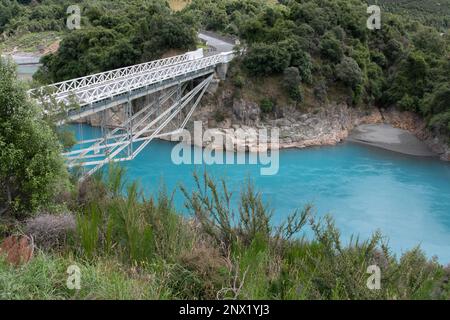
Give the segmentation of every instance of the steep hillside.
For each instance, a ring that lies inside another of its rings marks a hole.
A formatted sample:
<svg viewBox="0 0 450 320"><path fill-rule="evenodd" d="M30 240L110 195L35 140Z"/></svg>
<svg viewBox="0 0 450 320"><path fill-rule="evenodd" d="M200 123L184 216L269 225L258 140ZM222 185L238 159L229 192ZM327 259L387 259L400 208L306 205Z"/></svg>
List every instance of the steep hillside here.
<svg viewBox="0 0 450 320"><path fill-rule="evenodd" d="M436 27L443 31L450 28L450 0L378 0L377 2L387 11L416 19L427 25ZM368 3L373 4L373 1L368 1Z"/></svg>

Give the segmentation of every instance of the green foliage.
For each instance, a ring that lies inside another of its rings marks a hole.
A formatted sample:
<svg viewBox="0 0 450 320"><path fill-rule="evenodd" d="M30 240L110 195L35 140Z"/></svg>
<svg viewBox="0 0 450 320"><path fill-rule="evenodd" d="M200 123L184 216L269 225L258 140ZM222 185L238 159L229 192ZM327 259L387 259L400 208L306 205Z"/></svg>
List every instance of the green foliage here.
<svg viewBox="0 0 450 320"><path fill-rule="evenodd" d="M17 2L15 1L6 0L2 0L1 2L0 0L0 33L4 32L6 27L12 18L16 17L15 16L19 15L21 9Z"/></svg>
<svg viewBox="0 0 450 320"><path fill-rule="evenodd" d="M68 129L67 129L63 127L61 128L55 129L58 139L63 147L67 152L69 150L77 143L74 133Z"/></svg>
<svg viewBox="0 0 450 320"><path fill-rule="evenodd" d="M274 108L274 103L272 100L272 99L267 98L263 98L260 102L260 108L263 113L269 113L273 112Z"/></svg>
<svg viewBox="0 0 450 320"><path fill-rule="evenodd" d="M91 179L99 181L88 185L88 193L99 194L98 190L106 190L105 198L93 198L86 204L78 219L79 239L82 254L90 258L98 257L105 253L111 254L115 252L124 262L135 265L148 265L157 257L169 260L181 252L181 250L190 244L189 236L184 229L180 218L175 214L171 198L162 190L158 197L158 202L151 198L146 200L137 183L127 184L124 177L125 172L122 166L110 165L106 176L100 175Z"/></svg>
<svg viewBox="0 0 450 320"><path fill-rule="evenodd" d="M124 254L128 260L135 264L148 262L152 259L153 251L153 233L152 226L146 223L145 218L138 203L139 192L136 182L128 187L126 200L118 199L112 203L108 211L111 227L112 236L117 241L123 245Z"/></svg>
<svg viewBox="0 0 450 320"><path fill-rule="evenodd" d="M445 54L446 48L446 44L444 39L435 29L431 28L422 28L414 35L413 40L414 45L425 53L429 55L435 55L439 57Z"/></svg>
<svg viewBox="0 0 450 320"><path fill-rule="evenodd" d="M60 155L61 147L55 134L42 117L42 111L27 98L26 93L21 84L17 83L14 64L0 59L0 169L1 201L4 205L3 211L8 210L18 213L32 212L42 205L49 205L56 193L64 190L68 186L67 173Z"/></svg>
<svg viewBox="0 0 450 320"><path fill-rule="evenodd" d="M43 57L41 61L43 65L33 78L43 83L57 82L94 73L118 68L156 59L172 49L185 51L195 48L196 40L195 31L186 17L171 12L166 3L161 1L147 1L143 3L139 1L126 1L120 0L112 2L103 0L94 2L84 1L80 4L83 9L82 28L67 33L62 39L59 50L54 54ZM63 7L55 2L51 4L41 4L36 7L45 10L55 7L58 13L60 9L66 10L67 6ZM65 12L60 20L64 23ZM59 28L49 28L53 30Z"/></svg>
<svg viewBox="0 0 450 320"><path fill-rule="evenodd" d="M220 180L220 185L215 182L205 171L202 180L195 171L193 176L196 184L196 190L189 192L183 185L181 189L186 199L186 207L190 213L200 224L203 231L215 240L217 244L222 244L228 249L236 249L236 245L242 245L246 246L250 244L256 239L263 239L268 242L271 238L278 240L273 243L276 244L280 241L287 241L303 227L310 212L310 208L307 208L303 211L296 211L287 217L286 222L281 224L277 229L271 222L272 211L262 200L261 193L255 191L250 181L247 182L245 186L241 191L238 206L239 215L236 215L232 203L232 194L228 191L225 180Z"/></svg>
<svg viewBox="0 0 450 320"><path fill-rule="evenodd" d="M290 59L289 66L297 68L301 77L301 80L306 83L312 83L312 73L311 75L312 67L312 63L311 56L301 48L301 46L299 42L293 39L288 39L279 43L280 46L284 48L288 51L290 55Z"/></svg>
<svg viewBox="0 0 450 320"><path fill-rule="evenodd" d="M355 103L360 102L389 106L396 105L405 110L419 112L430 121L436 114L434 110L428 107L428 101L442 84L449 82L450 66L448 62L449 39L448 35L439 33L447 31L446 1L441 4L402 0L394 2L382 0L381 4L386 11L405 13L405 17L387 13L383 17L381 30L369 31L366 27L366 4L359 0L330 0L280 1L275 5L269 2L253 0L242 3L232 0L194 0L183 12L192 16L203 28L214 25L213 29L238 36L247 49L243 59L243 65L251 76L262 77L282 74L287 67L297 67L304 83L311 84L323 78L326 85L316 85L315 88L332 88L338 86L336 79L352 89L349 93ZM433 126L445 127L445 110L443 115L434 118ZM320 96L320 101L327 101L327 94L333 94L335 90L315 90ZM418 20L434 26L439 25L440 30L424 27ZM294 89L289 96L301 98L301 92ZM220 22L215 25L213 17L219 17ZM313 68L318 71L315 80L312 73Z"/></svg>
<svg viewBox="0 0 450 320"><path fill-rule="evenodd" d="M301 91L300 88L301 78L300 73L298 68L294 67L290 67L285 69L283 76L283 80L284 80L283 84L288 94L291 99L297 102L301 102L303 100L303 96Z"/></svg>
<svg viewBox="0 0 450 320"><path fill-rule="evenodd" d="M245 80L244 80L243 76L242 76L238 74L239 75L234 76L233 79L233 83L235 87L239 88L243 88Z"/></svg>
<svg viewBox="0 0 450 320"><path fill-rule="evenodd" d="M127 195L108 192L105 199L93 199L89 206L79 211L77 241L63 253L54 252L50 255L37 251L34 259L17 269L7 264L0 254L0 298L15 299L256 299L448 299L450 293L448 284L449 268L445 269L434 260L428 260L417 247L397 258L391 254L378 232L365 241L351 238L349 242L342 239L331 218L326 217L317 220L310 205L290 215L283 223L276 225L271 220L273 211L262 200L261 195L249 182L244 186L237 201L233 202L224 180L218 183L205 173L202 179L195 175L197 186L192 192L182 188L191 217L188 221L173 210L171 199L163 187L157 199L139 199L140 193L134 183L128 187ZM81 289L77 291L67 290L67 267L74 264L81 268ZM367 267L375 264L381 268L381 290L369 290L366 286L368 276ZM121 182L107 183L108 177L121 177L120 173L109 173L102 178L103 190L126 183ZM300 232L307 226L313 231L306 239ZM145 230L151 230L151 235L147 239Z"/></svg>
<svg viewBox="0 0 450 320"><path fill-rule="evenodd" d="M279 73L283 71L288 65L290 60L290 56L288 51L276 44L267 44L259 43L252 46L249 51L244 58L244 66L246 67L250 74L260 76L269 75Z"/></svg>
<svg viewBox="0 0 450 320"><path fill-rule="evenodd" d="M332 37L329 33L321 40L320 45L320 50L323 57L330 60L332 62L336 63L340 62L344 55L344 54L341 42L333 36Z"/></svg>
<svg viewBox="0 0 450 320"><path fill-rule="evenodd" d="M363 81L363 77L362 72L357 62L353 59L349 57L344 57L341 63L336 66L336 77L352 89L356 89L358 85L361 85Z"/></svg>
<svg viewBox="0 0 450 320"><path fill-rule="evenodd" d="M113 259L85 262L74 258L70 256L66 257L55 254L48 254L37 252L34 259L27 264L18 268L11 266L0 257L0 299L17 300L34 300L38 299L47 300L76 299L155 299L164 298L167 290L163 282L159 282L155 276L141 277L132 274L131 270L124 271L122 265ZM80 267L81 277L81 290L69 290L66 285L67 277L67 269L71 264Z"/></svg>
<svg viewBox="0 0 450 320"><path fill-rule="evenodd" d="M445 132L450 133L450 107L449 103L450 99L450 88L449 84L444 83L439 86L429 95L425 98L424 103L422 110L423 114L434 114L430 120L430 125L435 128L445 133Z"/></svg>
<svg viewBox="0 0 450 320"><path fill-rule="evenodd" d="M97 250L98 243L100 239L100 229L102 226L102 219L101 214L98 207L92 204L91 206L84 215L79 216L77 219L77 233L79 237L80 244L83 251L83 255L88 259L92 259L95 255Z"/></svg>
<svg viewBox="0 0 450 320"><path fill-rule="evenodd" d="M406 15L410 18L444 31L448 30L450 26L450 1L448 0L433 1L411 0L398 0L394 1L388 0L379 0L378 3L384 11L396 13L397 14Z"/></svg>

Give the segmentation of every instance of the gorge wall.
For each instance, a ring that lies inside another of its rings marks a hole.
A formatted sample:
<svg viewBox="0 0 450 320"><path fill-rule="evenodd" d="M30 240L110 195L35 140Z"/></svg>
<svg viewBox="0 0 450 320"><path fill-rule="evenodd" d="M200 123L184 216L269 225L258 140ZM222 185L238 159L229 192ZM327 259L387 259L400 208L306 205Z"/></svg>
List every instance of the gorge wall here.
<svg viewBox="0 0 450 320"><path fill-rule="evenodd" d="M235 145L246 145L246 150L257 151L259 147L256 141L243 141L236 134L238 130L246 132L252 130L265 129L269 132L274 128L279 129L279 148L302 148L314 146L334 145L346 139L352 129L361 124L372 124L385 123L410 132L427 144L430 150L438 154L441 160L450 161L450 148L447 138L431 131L427 126L424 120L414 113L398 111L393 108L387 109L381 109L374 107L360 108L350 107L346 102L329 102L315 107L310 110L303 110L288 104L276 106L273 112L266 114L262 112L258 103L235 95L234 90L223 87L214 93L210 93L204 96L202 103L196 109L191 120L201 121L204 129L213 129L215 135L226 135L233 137ZM105 111L106 124L112 127L120 125L124 119L123 108L118 107ZM90 117L85 121L94 126L100 126L102 119L99 114ZM202 147L217 149L225 148L210 140L203 142ZM135 109L137 110L146 103L144 99L135 102ZM187 130L193 130L190 125Z"/></svg>

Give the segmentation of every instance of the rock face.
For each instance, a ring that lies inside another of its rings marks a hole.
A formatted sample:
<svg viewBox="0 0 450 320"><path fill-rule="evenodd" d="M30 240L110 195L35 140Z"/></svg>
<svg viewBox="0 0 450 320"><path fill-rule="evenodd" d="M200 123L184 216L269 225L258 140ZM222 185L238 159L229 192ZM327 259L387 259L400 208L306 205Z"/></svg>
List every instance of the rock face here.
<svg viewBox="0 0 450 320"><path fill-rule="evenodd" d="M434 132L426 126L426 122L417 115L411 112L404 111L402 112L391 108L391 109L381 111L383 116L384 122L391 124L395 127L411 132L419 139L423 141L430 149L430 150L439 155L441 160L450 161L450 146L447 141L449 139L438 132Z"/></svg>
<svg viewBox="0 0 450 320"><path fill-rule="evenodd" d="M236 134L237 130L248 132L265 128L269 132L275 128L279 130L279 143L278 148L302 148L311 146L334 145L344 140L355 127L364 124L389 124L396 128L407 130L428 146L430 150L439 155L442 160L450 161L450 148L445 137L428 129L425 121L415 114L410 112L401 112L394 109L380 109L373 107L366 109L359 109L350 107L345 103L330 103L310 111L302 111L295 107L288 105L277 107L271 115L263 114L258 104L252 101L247 101L241 98L233 97L233 91L224 89L213 97L209 96L193 115L193 120L201 121L204 129L213 129L220 134L226 134L231 135L232 140L239 142L239 138ZM222 146L207 140L203 142L203 146L219 150ZM258 146L247 141L247 150L258 150ZM218 122L213 118L219 112L224 120Z"/></svg>
<svg viewBox="0 0 450 320"><path fill-rule="evenodd" d="M274 129L278 129L279 135L279 144L270 146L271 141L269 136L269 148L302 148L311 146L334 145L347 138L350 132L357 126L363 124L389 124L396 128L407 130L421 140L435 153L439 155L442 160L450 161L450 147L447 142L447 138L427 128L425 121L415 114L410 112L401 112L394 109L379 109L375 107L360 109L348 106L345 102L337 103L331 102L325 105L315 107L308 111L300 110L294 106L288 105L277 106L270 114L263 114L258 103L235 96L236 92L225 87L218 90L216 83L197 108L193 115L192 120L201 121L204 130L213 128L215 135L229 138L236 144L235 149L252 151L260 149L258 141L247 141L239 136L243 133L248 136L261 129L266 130L269 134ZM105 111L105 125L113 127L119 126L125 120L124 108L120 106ZM225 143L218 142L213 139L205 139L201 146L218 150L226 147ZM99 126L102 119L99 114L88 118L86 122L94 126ZM141 99L135 103L135 111L145 104L145 100ZM172 140L168 136L164 139Z"/></svg>
<svg viewBox="0 0 450 320"><path fill-rule="evenodd" d="M122 106L117 106L98 113L81 120L81 121L89 124L92 126L101 126L103 120L106 126L115 127L119 126L125 121L126 117L124 112L125 108Z"/></svg>
<svg viewBox="0 0 450 320"><path fill-rule="evenodd" d="M204 129L215 129L216 133L231 136L232 141L245 144L245 141L239 141L239 133L245 132L249 134L262 129L267 130L270 144L270 132L274 129L278 129L279 135L279 148L302 148L311 146L334 145L345 139L354 127L362 123L379 123L383 120L380 112L375 108L369 111L350 108L345 104L331 104L310 112L303 112L292 106L284 106L276 108L272 115L263 114L258 104L254 102L233 98L231 92L224 91L215 99L210 99L199 108L193 115L193 120L201 121ZM223 113L223 121L218 122L210 118L219 111ZM218 148L223 146L212 144L207 140L203 142L203 147ZM259 149L250 141L246 150Z"/></svg>

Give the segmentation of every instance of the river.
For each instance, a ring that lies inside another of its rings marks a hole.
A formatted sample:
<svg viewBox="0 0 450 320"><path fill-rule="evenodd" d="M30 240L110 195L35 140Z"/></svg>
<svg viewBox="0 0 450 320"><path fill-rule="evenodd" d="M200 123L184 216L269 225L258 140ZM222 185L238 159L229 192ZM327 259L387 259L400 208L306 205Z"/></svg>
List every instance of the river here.
<svg viewBox="0 0 450 320"><path fill-rule="evenodd" d="M22 53L18 53L10 55L4 56L2 54L2 58L7 57L12 58L17 65L17 73L18 79L27 81L32 79L33 74L38 70L41 65L39 62L40 56L36 54Z"/></svg>
<svg viewBox="0 0 450 320"><path fill-rule="evenodd" d="M398 254L419 245L429 257L437 255L441 263L450 263L450 164L435 159L409 156L372 147L347 142L335 146L315 148L282 150L280 154L280 168L278 174L271 176L260 176L260 165L176 165L170 160L173 143L162 141L153 141L133 161L120 163L127 168L127 177L129 181L139 180L147 194L155 194L163 181L169 190L176 190L174 201L177 208L184 213L184 199L178 187L182 184L190 189L194 187L192 176L194 170L201 172L206 168L209 174L217 178L225 177L230 190L234 192L236 197L246 178L250 178L271 207L275 209L273 223L277 224L291 212L309 203L314 204L318 217L327 214L332 216L341 232L343 239L348 240L351 235L359 235L361 239L365 239L377 230L381 230L393 251ZM98 129L84 126L83 135L85 139L98 134Z"/></svg>

